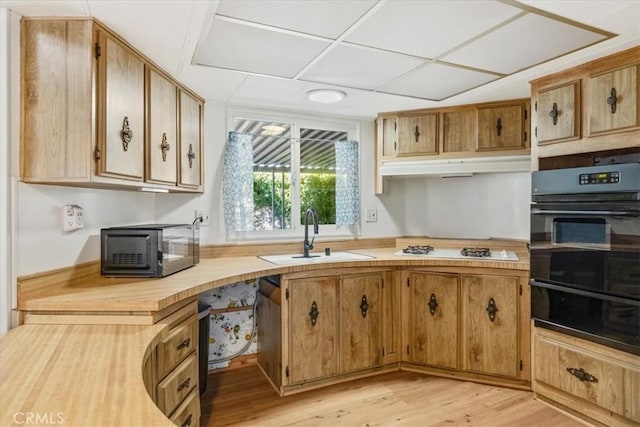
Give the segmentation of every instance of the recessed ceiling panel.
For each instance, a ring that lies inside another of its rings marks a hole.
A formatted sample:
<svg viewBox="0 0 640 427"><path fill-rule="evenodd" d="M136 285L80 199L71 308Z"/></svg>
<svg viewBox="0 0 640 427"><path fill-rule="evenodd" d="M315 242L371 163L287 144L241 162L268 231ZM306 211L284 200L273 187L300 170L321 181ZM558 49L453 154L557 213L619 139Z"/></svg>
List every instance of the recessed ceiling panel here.
<svg viewBox="0 0 640 427"><path fill-rule="evenodd" d="M299 36L235 23L216 18L204 43L196 54L195 59L196 64L213 66L222 68L289 78L295 76L299 71L328 46L328 42L312 38Z"/></svg>
<svg viewBox="0 0 640 427"><path fill-rule="evenodd" d="M376 0L340 0L308 1L274 0L270 1L258 0L247 0L239 1L221 0L216 14L301 32L332 38L337 38L376 3Z"/></svg>
<svg viewBox="0 0 640 427"><path fill-rule="evenodd" d="M528 14L516 20L442 58L445 61L502 73L512 73L535 65L605 39L604 35L536 14Z"/></svg>
<svg viewBox="0 0 640 427"><path fill-rule="evenodd" d="M374 89L398 75L402 74L422 64L424 60L417 58L390 52L354 46L341 45L333 49L302 75L301 79L317 82L366 89Z"/></svg>
<svg viewBox="0 0 640 427"><path fill-rule="evenodd" d="M345 39L350 42L430 58L435 58L467 40L480 34L492 27L522 12L521 9L495 1L408 1L399 0L388 2Z"/></svg>
<svg viewBox="0 0 640 427"><path fill-rule="evenodd" d="M499 78L499 76L451 66L437 63L432 63L399 78L379 89L382 92L423 98L435 100L440 100L470 89Z"/></svg>

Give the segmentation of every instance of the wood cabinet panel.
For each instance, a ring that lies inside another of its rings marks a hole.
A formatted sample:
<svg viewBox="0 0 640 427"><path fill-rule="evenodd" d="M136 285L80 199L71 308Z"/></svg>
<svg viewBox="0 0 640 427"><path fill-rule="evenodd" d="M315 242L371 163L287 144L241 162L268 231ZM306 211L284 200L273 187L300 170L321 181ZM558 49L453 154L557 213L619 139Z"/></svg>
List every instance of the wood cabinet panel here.
<svg viewBox="0 0 640 427"><path fill-rule="evenodd" d="M580 138L581 109L580 98L580 81L575 81L568 84L564 85L539 92L537 100L537 139L539 144L564 141Z"/></svg>
<svg viewBox="0 0 640 427"><path fill-rule="evenodd" d="M458 275L420 272L412 272L409 277L410 283L410 289L408 305L409 315L409 360L412 362L453 369L457 369L458 345Z"/></svg>
<svg viewBox="0 0 640 427"><path fill-rule="evenodd" d="M339 287L340 305L340 338L341 372L345 373L382 365L382 284L383 278L382 273L342 276Z"/></svg>
<svg viewBox="0 0 640 427"><path fill-rule="evenodd" d="M524 125L525 107L521 104L511 106L478 108L478 138L477 147L478 151L487 150L512 149L521 149L525 148Z"/></svg>
<svg viewBox="0 0 640 427"><path fill-rule="evenodd" d="M475 149L477 139L476 126L476 110L461 110L459 111L451 111L441 113L442 127L442 142L443 144L442 153L473 152Z"/></svg>
<svg viewBox="0 0 640 427"><path fill-rule="evenodd" d="M462 368L469 371L511 377L517 377L519 360L518 355L518 278L495 276L463 275L461 281L462 345Z"/></svg>
<svg viewBox="0 0 640 427"><path fill-rule="evenodd" d="M98 140L100 154L98 164L98 174L140 181L144 176L144 64L138 56L104 31L100 31L99 35L102 59L99 63L98 75L99 89L103 100L98 109L104 129L100 129Z"/></svg>
<svg viewBox="0 0 640 427"><path fill-rule="evenodd" d="M162 378L190 353L197 347L198 339L198 327L197 316L194 315L178 326L172 329L168 336L163 339L158 345L156 350L158 363L157 378Z"/></svg>
<svg viewBox="0 0 640 427"><path fill-rule="evenodd" d="M437 142L438 131L437 126L437 113L425 114L426 115L398 117L398 132L397 155L404 155L437 154L438 147Z"/></svg>
<svg viewBox="0 0 640 427"><path fill-rule="evenodd" d="M92 87L94 59L93 54L93 26L91 21L37 20L23 20L21 29L22 57L22 117L21 174L24 182L85 182L91 180L93 152L95 148Z"/></svg>
<svg viewBox="0 0 640 427"><path fill-rule="evenodd" d="M258 291L257 296L257 331L258 341L257 345L258 359L258 363L277 389L282 385L282 349L281 306Z"/></svg>
<svg viewBox="0 0 640 427"><path fill-rule="evenodd" d="M337 276L290 280L289 285L289 383L294 384L336 375L338 371L338 341Z"/></svg>
<svg viewBox="0 0 640 427"><path fill-rule="evenodd" d="M147 181L152 182L175 184L177 176L177 89L175 85L153 69L147 68L147 75L148 84L147 109L148 118L147 135Z"/></svg>
<svg viewBox="0 0 640 427"><path fill-rule="evenodd" d="M590 136L603 133L619 131L640 126L639 94L638 75L640 66L634 65L591 77L588 81L588 123Z"/></svg>
<svg viewBox="0 0 640 427"><path fill-rule="evenodd" d="M183 91L180 91L179 97L180 107L180 128L179 130L180 152L178 165L179 167L178 173L179 177L178 182L179 186L198 187L201 185L201 178L202 156L201 113L202 105L200 102Z"/></svg>

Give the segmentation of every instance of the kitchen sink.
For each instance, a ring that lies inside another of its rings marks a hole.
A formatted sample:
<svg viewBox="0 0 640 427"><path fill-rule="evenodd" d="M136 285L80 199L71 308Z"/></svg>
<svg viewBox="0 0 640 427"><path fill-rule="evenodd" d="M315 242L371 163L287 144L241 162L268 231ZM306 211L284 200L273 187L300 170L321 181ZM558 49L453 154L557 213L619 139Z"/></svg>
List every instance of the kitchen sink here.
<svg viewBox="0 0 640 427"><path fill-rule="evenodd" d="M329 255L322 253L311 253L312 258L304 258L299 254L266 255L258 257L264 260L277 265L296 264L314 262L324 262L347 261L361 260L374 259L374 257L357 253L344 251L339 251L337 252L333 252Z"/></svg>

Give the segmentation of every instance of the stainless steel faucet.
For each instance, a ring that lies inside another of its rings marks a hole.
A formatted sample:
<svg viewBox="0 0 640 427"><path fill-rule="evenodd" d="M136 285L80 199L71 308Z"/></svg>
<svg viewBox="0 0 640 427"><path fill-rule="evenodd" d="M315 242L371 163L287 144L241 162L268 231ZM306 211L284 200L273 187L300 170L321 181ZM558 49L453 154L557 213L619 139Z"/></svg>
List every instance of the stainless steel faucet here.
<svg viewBox="0 0 640 427"><path fill-rule="evenodd" d="M315 236L313 237L311 242L309 242L309 235L308 231L309 223L309 215L311 215L313 220L314 231L314 235L318 234L319 230L318 219L317 213L314 208L310 208L306 210L304 216L305 226L305 230L303 246L303 258L311 258L309 251L313 249L313 243L315 239Z"/></svg>

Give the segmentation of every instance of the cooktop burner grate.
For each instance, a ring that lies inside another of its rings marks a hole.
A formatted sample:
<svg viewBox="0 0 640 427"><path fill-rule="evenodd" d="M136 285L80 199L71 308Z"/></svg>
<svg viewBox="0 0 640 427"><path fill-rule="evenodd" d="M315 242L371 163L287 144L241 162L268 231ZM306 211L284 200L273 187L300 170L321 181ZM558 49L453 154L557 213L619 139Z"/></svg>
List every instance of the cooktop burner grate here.
<svg viewBox="0 0 640 427"><path fill-rule="evenodd" d="M433 251L433 247L429 245L420 246L418 245L411 245L401 250L403 251L401 252L408 254L425 255Z"/></svg>
<svg viewBox="0 0 640 427"><path fill-rule="evenodd" d="M489 248L477 248L479 247L470 248L466 247L461 250L461 255L468 257L491 257L491 252Z"/></svg>

